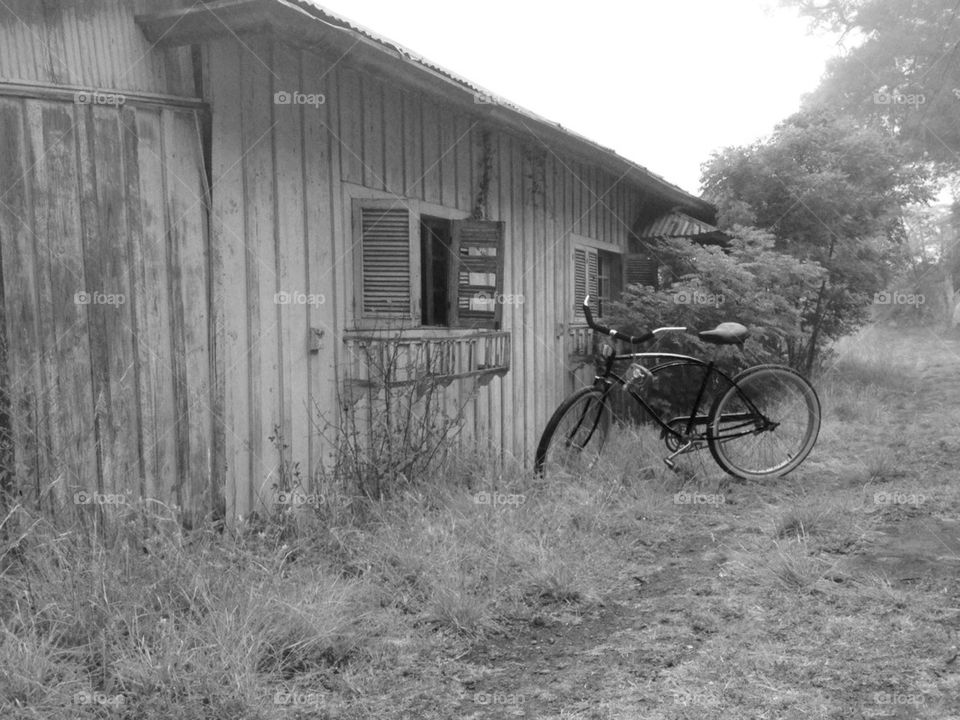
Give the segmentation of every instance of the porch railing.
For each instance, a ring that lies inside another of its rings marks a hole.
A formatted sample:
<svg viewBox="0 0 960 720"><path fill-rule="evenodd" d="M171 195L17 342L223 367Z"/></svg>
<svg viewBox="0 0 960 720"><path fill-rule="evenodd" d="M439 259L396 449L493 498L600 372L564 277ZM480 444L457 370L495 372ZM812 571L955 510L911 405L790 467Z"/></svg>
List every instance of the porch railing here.
<svg viewBox="0 0 960 720"><path fill-rule="evenodd" d="M466 335L448 336L406 336L350 335L344 339L347 351L345 359L347 380L355 386L378 387L393 387L430 381L445 384L460 379L474 377L481 383L507 372L510 366L510 333L502 331L485 331Z"/></svg>

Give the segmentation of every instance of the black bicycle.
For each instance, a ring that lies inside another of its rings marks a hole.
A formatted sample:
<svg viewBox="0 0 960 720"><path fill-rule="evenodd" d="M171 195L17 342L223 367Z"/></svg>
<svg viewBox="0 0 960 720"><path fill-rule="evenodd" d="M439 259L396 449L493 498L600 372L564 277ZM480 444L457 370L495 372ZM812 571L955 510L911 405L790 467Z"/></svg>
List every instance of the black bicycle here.
<svg viewBox="0 0 960 720"><path fill-rule="evenodd" d="M661 436L671 454L664 458L665 463L675 470L674 457L707 447L717 463L726 473L742 479L761 479L783 476L798 467L807 457L816 443L821 421L820 401L812 385L798 372L781 365L756 365L730 378L711 361L707 362L690 356L670 353L643 353L619 354L606 342L600 347L601 366L592 386L584 388L567 397L550 418L537 447L534 469L539 473L583 470L593 465L599 457L613 423L611 391L618 385L660 426ZM668 420L645 399L643 392L657 382L657 376L677 368L700 367L703 377L691 409ZM589 327L595 332L632 345L641 345L666 332L687 331L686 327L664 327L633 337L595 323L586 297L583 310ZM750 332L740 323L727 322L697 334L702 341L719 345L743 345ZM700 413L709 387L720 387L708 412ZM613 372L617 361L633 361L624 374Z"/></svg>

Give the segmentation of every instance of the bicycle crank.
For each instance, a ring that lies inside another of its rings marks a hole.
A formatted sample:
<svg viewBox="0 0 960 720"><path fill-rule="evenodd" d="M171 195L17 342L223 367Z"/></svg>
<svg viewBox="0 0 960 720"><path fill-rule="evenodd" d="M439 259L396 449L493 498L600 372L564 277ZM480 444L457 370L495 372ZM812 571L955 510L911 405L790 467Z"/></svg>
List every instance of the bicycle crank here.
<svg viewBox="0 0 960 720"><path fill-rule="evenodd" d="M694 449L695 442L691 440L686 442L678 447L675 451L668 456L664 458L664 463L672 470L676 471L677 468L673 458L679 455Z"/></svg>

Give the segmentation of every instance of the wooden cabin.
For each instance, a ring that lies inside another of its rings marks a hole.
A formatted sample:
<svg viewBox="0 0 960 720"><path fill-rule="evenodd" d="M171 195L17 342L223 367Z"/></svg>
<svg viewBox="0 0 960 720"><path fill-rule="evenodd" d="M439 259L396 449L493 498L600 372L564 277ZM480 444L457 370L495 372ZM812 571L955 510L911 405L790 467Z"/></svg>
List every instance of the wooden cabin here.
<svg viewBox="0 0 960 720"><path fill-rule="evenodd" d="M678 210L696 222L713 223L715 208L613 152L499 98L309 0L61 0L8 0L0 6L0 460L4 486L54 511L80 492L153 498L183 508L186 515L237 518L257 508L283 468L299 467L307 484L331 451L316 430L316 417L357 411L357 387L373 398L377 379L366 363L372 352L396 351L443 384L444 401L465 411L465 438L527 462L551 410L590 372L569 359L586 334L578 304L587 293L605 302L631 280L631 241L659 217Z"/></svg>

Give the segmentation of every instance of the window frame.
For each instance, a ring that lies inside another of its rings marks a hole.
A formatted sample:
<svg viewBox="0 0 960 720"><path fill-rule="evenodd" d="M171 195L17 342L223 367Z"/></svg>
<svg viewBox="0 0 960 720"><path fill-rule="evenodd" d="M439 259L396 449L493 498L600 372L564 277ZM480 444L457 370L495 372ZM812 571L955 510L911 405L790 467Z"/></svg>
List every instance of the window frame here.
<svg viewBox="0 0 960 720"><path fill-rule="evenodd" d="M577 283L576 254L577 250L582 250L596 255L596 266L597 270L595 281L597 289L596 303L591 303L594 315L598 319L603 318L605 314L600 306L601 253L610 256L609 272L606 279L613 286L613 279L618 273L614 265L623 263L626 255L621 247L613 243L596 240L580 236L571 235L570 269L571 273L570 290L573 301L570 308L571 318L571 325L586 325L586 320L578 306L576 288ZM619 291L611 287L614 292L603 299L609 300L619 300L624 286L622 267L619 271L620 286ZM587 278L587 292L589 295L589 283Z"/></svg>
<svg viewBox="0 0 960 720"><path fill-rule="evenodd" d="M346 295L350 304L352 319L346 326L354 331L397 330L411 330L425 336L457 335L475 333L477 328L454 326L423 325L421 314L421 255L420 216L430 216L450 221L468 220L472 217L469 212L413 198L408 198L350 183L342 183L344 202L344 216L349 219L344 236L351 246L348 254L352 259L352 271L353 287ZM363 313L363 279L362 240L358 223L360 209L368 204L392 207L401 206L409 209L411 225L409 261L410 296L411 300L410 313L402 317L394 314ZM502 243L505 251L506 241L505 234Z"/></svg>

